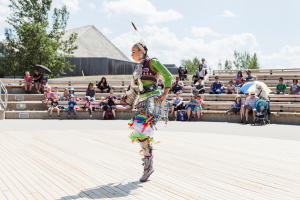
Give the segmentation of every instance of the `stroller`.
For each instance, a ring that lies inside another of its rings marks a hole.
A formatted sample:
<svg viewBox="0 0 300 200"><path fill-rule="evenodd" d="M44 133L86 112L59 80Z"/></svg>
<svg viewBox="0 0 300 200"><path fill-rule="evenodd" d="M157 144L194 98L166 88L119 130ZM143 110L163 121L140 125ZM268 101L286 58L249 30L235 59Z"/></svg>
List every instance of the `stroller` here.
<svg viewBox="0 0 300 200"><path fill-rule="evenodd" d="M255 104L256 110L255 119L253 121L253 125L263 125L270 124L270 120L267 118L269 117L268 114L269 106L268 102L262 99L260 99L256 101L256 106Z"/></svg>

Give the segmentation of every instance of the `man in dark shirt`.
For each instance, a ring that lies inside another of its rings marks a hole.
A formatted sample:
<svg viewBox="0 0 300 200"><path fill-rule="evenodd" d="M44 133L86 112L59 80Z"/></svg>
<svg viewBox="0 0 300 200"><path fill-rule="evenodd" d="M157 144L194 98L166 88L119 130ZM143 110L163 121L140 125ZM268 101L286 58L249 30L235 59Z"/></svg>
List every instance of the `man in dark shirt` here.
<svg viewBox="0 0 300 200"><path fill-rule="evenodd" d="M34 86L38 93L40 93L41 85L42 74L40 74L39 70L35 69L34 72L33 76Z"/></svg>

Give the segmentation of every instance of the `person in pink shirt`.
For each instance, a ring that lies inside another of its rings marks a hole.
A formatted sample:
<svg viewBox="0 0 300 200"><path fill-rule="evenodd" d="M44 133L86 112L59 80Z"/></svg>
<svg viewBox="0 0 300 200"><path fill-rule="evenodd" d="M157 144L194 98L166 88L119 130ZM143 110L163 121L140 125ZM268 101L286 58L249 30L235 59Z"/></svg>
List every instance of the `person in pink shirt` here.
<svg viewBox="0 0 300 200"><path fill-rule="evenodd" d="M44 98L44 103L48 103L48 101L49 101L54 97L54 93L51 91L51 87L49 86L48 85L47 90L44 95L45 99Z"/></svg>
<svg viewBox="0 0 300 200"><path fill-rule="evenodd" d="M32 88L32 80L33 80L28 71L26 71L25 74L24 81L24 85L25 93L27 94L31 92Z"/></svg>

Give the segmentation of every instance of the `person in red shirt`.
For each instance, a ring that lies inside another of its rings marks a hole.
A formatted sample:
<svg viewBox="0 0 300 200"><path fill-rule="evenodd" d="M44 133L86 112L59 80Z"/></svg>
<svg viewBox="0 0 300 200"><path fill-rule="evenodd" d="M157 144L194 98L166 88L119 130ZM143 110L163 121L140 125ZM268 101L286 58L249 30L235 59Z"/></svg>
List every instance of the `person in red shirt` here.
<svg viewBox="0 0 300 200"><path fill-rule="evenodd" d="M29 72L27 70L25 73L24 81L24 85L25 93L27 94L31 92L32 88L32 77L31 77Z"/></svg>

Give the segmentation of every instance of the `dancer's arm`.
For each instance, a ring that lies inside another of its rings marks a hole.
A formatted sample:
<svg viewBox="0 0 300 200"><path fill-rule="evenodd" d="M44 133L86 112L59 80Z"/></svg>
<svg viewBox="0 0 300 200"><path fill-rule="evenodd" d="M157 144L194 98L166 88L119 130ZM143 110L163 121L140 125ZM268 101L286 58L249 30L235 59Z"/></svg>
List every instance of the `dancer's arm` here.
<svg viewBox="0 0 300 200"><path fill-rule="evenodd" d="M156 59L152 59L150 63L151 68L155 71L159 73L163 76L165 85L164 91L160 98L157 100L160 101L160 102L166 99L167 94L168 94L170 89L172 85L172 75L167 68Z"/></svg>

